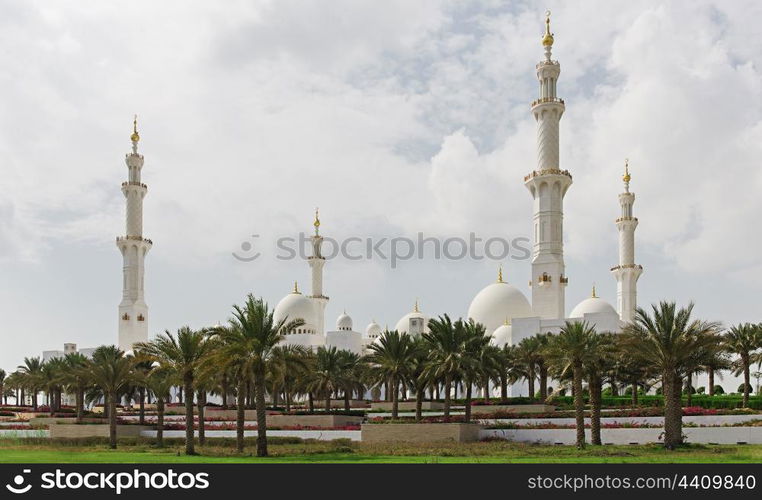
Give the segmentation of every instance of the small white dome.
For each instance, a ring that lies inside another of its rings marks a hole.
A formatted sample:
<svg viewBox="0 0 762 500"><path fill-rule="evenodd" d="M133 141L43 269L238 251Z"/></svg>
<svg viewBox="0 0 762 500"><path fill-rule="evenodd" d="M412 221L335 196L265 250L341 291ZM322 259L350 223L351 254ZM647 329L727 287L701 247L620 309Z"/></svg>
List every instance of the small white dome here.
<svg viewBox="0 0 762 500"><path fill-rule="evenodd" d="M372 339L377 337L381 334L382 330L380 325L373 320L366 328L365 332L365 336Z"/></svg>
<svg viewBox="0 0 762 500"><path fill-rule="evenodd" d="M583 318L585 314L598 314L603 313L619 316L613 306L603 299L595 296L584 300L575 306L569 316L571 318Z"/></svg>
<svg viewBox="0 0 762 500"><path fill-rule="evenodd" d="M468 310L468 318L484 325L487 333L492 333L507 321L509 322L515 318L533 317L532 306L522 292L515 287L503 281L501 274L497 282L489 285L480 291L473 299Z"/></svg>
<svg viewBox="0 0 762 500"><path fill-rule="evenodd" d="M501 348L506 345L512 345L512 329L511 325L507 324L503 324L495 330L492 334L491 343L496 346Z"/></svg>
<svg viewBox="0 0 762 500"><path fill-rule="evenodd" d="M273 316L275 322L279 322L285 318L288 322L299 319L303 320L305 324L297 328L293 331L288 333L310 333L314 334L316 331L316 317L314 304L310 299L303 295L295 288L293 292L283 298L277 305L274 311Z"/></svg>
<svg viewBox="0 0 762 500"><path fill-rule="evenodd" d="M350 316L348 316L345 311L337 318L336 327L337 331L353 331L353 322Z"/></svg>

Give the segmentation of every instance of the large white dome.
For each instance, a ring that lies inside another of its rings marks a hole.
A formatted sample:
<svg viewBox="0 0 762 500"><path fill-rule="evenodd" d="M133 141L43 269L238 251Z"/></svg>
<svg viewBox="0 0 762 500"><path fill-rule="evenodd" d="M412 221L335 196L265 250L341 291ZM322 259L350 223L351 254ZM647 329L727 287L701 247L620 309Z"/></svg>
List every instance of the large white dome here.
<svg viewBox="0 0 762 500"><path fill-rule="evenodd" d="M584 300L575 306L569 316L571 318L583 318L585 314L595 314L604 313L618 316L618 314L612 305L603 299L595 296L593 296Z"/></svg>
<svg viewBox="0 0 762 500"><path fill-rule="evenodd" d="M480 291L471 302L468 311L468 318L484 325L487 333L492 333L507 321L517 318L533 317L532 307L522 292L515 287L502 280L502 272L497 282L489 285Z"/></svg>
<svg viewBox="0 0 762 500"><path fill-rule="evenodd" d="M418 303L417 300L413 311L403 316L396 324L395 329L400 333L404 333L406 334L411 333L415 335L428 332L428 324L429 318L419 310ZM411 332L411 325L414 325L412 330Z"/></svg>
<svg viewBox="0 0 762 500"><path fill-rule="evenodd" d="M277 305L274 311L273 317L275 322L280 321L286 317L289 322L300 318L306 323L302 326L289 333L316 333L316 312L313 302L308 298L300 293L295 287L294 291L282 299Z"/></svg>
<svg viewBox="0 0 762 500"><path fill-rule="evenodd" d="M373 320L366 328L365 332L365 336L372 339L377 337L381 334L382 330L380 325Z"/></svg>
<svg viewBox="0 0 762 500"><path fill-rule="evenodd" d="M492 334L491 343L496 346L501 348L506 345L512 345L512 329L511 325L507 324L503 324L495 330Z"/></svg>
<svg viewBox="0 0 762 500"><path fill-rule="evenodd" d="M352 331L353 327L353 322L351 317L344 312L337 318L336 327L337 331Z"/></svg>

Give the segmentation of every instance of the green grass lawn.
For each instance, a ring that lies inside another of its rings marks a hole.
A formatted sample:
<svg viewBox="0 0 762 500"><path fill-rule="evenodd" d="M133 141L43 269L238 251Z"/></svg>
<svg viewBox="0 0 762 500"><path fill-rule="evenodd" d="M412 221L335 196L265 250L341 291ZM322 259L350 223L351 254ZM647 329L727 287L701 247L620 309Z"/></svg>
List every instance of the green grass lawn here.
<svg viewBox="0 0 762 500"><path fill-rule="evenodd" d="M147 443L122 444L118 450L111 450L102 444L29 444L17 441L0 443L0 463L762 463L762 445L690 445L674 451L668 451L657 445L588 447L580 451L573 447L529 445L501 442L490 442L459 444L451 443L370 445L345 441L327 442L275 443L270 446L271 457L262 459L249 455L255 451L252 445L244 455L237 455L229 444L224 445L216 444L198 448L199 456L185 456L181 443L174 443L160 450Z"/></svg>

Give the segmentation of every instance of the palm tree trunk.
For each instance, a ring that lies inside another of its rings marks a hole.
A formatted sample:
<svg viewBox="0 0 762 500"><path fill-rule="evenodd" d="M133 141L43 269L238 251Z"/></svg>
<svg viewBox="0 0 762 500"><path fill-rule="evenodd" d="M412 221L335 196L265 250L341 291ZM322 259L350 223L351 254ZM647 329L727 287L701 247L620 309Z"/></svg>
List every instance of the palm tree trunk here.
<svg viewBox="0 0 762 500"><path fill-rule="evenodd" d="M185 413L186 427L186 436L185 451L187 455L195 455L195 434L193 414L193 397L194 393L193 384L193 374L186 374L184 377Z"/></svg>
<svg viewBox="0 0 762 500"><path fill-rule="evenodd" d="M265 395L266 391L265 384L265 375L264 368L262 367L256 372L255 387L255 400L257 423L257 457L264 457L268 456L266 431L266 406Z"/></svg>
<svg viewBox="0 0 762 500"><path fill-rule="evenodd" d="M584 406L582 383L582 367L581 363L576 363L573 368L573 377L574 399L576 426L576 446L581 449L585 446Z"/></svg>
<svg viewBox="0 0 762 500"><path fill-rule="evenodd" d="M632 392L631 399L633 407L638 405L638 384L635 380L632 384Z"/></svg>
<svg viewBox="0 0 762 500"><path fill-rule="evenodd" d="M548 395L547 391L548 385L548 370L544 363L540 365L540 374L539 372L540 380L540 398L543 402L547 399Z"/></svg>
<svg viewBox="0 0 762 500"><path fill-rule="evenodd" d="M535 396L535 371L534 366L530 364L529 368L528 379L528 392L529 392L528 396L530 400L533 400Z"/></svg>
<svg viewBox="0 0 762 500"><path fill-rule="evenodd" d="M507 377L505 373L501 373L500 377L501 395L501 402L506 402L508 397L507 394L507 388L508 384L507 381Z"/></svg>
<svg viewBox="0 0 762 500"><path fill-rule="evenodd" d="M686 386L687 392L687 399L686 403L688 407L692 405L692 394L693 390L692 385L692 374L689 374L687 380Z"/></svg>
<svg viewBox="0 0 762 500"><path fill-rule="evenodd" d="M420 422L422 418L422 403L425 396L425 388L418 388L416 392L416 400L415 421Z"/></svg>
<svg viewBox="0 0 762 500"><path fill-rule="evenodd" d="M346 390L344 394L344 409L347 414L350 412L350 391Z"/></svg>
<svg viewBox="0 0 762 500"><path fill-rule="evenodd" d="M285 394L285 408L287 413L290 412L291 408L291 391L288 389L286 389Z"/></svg>
<svg viewBox="0 0 762 500"><path fill-rule="evenodd" d="M465 422L470 424L471 416L471 409L472 389L472 385L470 381L466 383L465 394Z"/></svg>
<svg viewBox="0 0 762 500"><path fill-rule="evenodd" d="M223 373L221 382L222 400L222 409L227 410L228 408L228 403L229 385L228 380L227 373Z"/></svg>
<svg viewBox="0 0 762 500"><path fill-rule="evenodd" d="M198 414L198 427L199 425L198 434L199 444L204 447L205 444L205 425L204 416L206 400L206 391L199 391L197 396Z"/></svg>
<svg viewBox="0 0 762 500"><path fill-rule="evenodd" d="M331 409L331 393L329 390L326 395L325 404L325 408L324 408L326 413L329 413Z"/></svg>
<svg viewBox="0 0 762 500"><path fill-rule="evenodd" d="M444 400L444 422L449 422L450 420L451 393L451 389L452 383L451 377L448 375L445 380L444 391L445 391Z"/></svg>
<svg viewBox="0 0 762 500"><path fill-rule="evenodd" d="M313 414L315 410L314 409L314 399L313 394L312 392L308 392L308 410L310 414Z"/></svg>
<svg viewBox="0 0 762 500"><path fill-rule="evenodd" d="M163 434L164 428L164 415L165 411L164 398L162 395L161 397L157 397L157 446L161 448L164 446Z"/></svg>
<svg viewBox="0 0 762 500"><path fill-rule="evenodd" d="M743 402L742 404L743 408L748 408L749 400L750 376L750 360L748 356L742 356L743 370L744 379L743 398Z"/></svg>
<svg viewBox="0 0 762 500"><path fill-rule="evenodd" d="M710 365L707 369L709 385L708 392L709 396L714 396L714 388L715 370Z"/></svg>
<svg viewBox="0 0 762 500"><path fill-rule="evenodd" d="M245 415L246 384L243 378L242 378L238 386L237 392L236 425L236 437L237 451L241 454L244 450L244 437Z"/></svg>
<svg viewBox="0 0 762 500"><path fill-rule="evenodd" d="M76 394L75 398L77 407L77 415L76 419L77 423L81 423L83 419L84 413L84 391L81 387L76 389Z"/></svg>
<svg viewBox="0 0 762 500"><path fill-rule="evenodd" d="M116 394L114 393L108 396L107 398L109 410L109 444L111 449L117 449L117 429L116 406Z"/></svg>
<svg viewBox="0 0 762 500"><path fill-rule="evenodd" d="M392 376L391 380L391 384L393 393L392 398L393 398L392 407L392 419L398 419L399 397L398 383L396 377L397 376Z"/></svg>
<svg viewBox="0 0 762 500"><path fill-rule="evenodd" d="M592 445L601 445L601 409L602 387L602 382L599 376L592 376L590 379L590 392L591 414L591 441Z"/></svg>
<svg viewBox="0 0 762 500"><path fill-rule="evenodd" d="M139 425L145 425L145 388L140 386L139 391Z"/></svg>
<svg viewBox="0 0 762 500"><path fill-rule="evenodd" d="M664 444L667 449L673 449L682 442L682 412L681 407L679 378L674 371L666 371L663 375L662 380L665 404L664 429Z"/></svg>

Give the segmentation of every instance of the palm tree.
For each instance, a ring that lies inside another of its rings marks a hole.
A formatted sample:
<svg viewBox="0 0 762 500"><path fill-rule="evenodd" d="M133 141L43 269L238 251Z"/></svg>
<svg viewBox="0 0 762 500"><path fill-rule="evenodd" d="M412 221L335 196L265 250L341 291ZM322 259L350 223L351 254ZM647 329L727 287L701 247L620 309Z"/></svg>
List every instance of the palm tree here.
<svg viewBox="0 0 762 500"><path fill-rule="evenodd" d="M142 342L135 345L135 349L163 365L172 368L182 380L185 397L186 443L186 454L195 455L194 436L194 425L193 406L194 384L197 373L202 362L212 346L207 343L207 337L204 332L192 330L188 327L181 327L175 336L168 331L149 342Z"/></svg>
<svg viewBox="0 0 762 500"><path fill-rule="evenodd" d="M282 391L284 396L286 411L290 411L292 399L297 386L298 379L307 369L307 350L304 346L290 345L279 345L273 351L271 363L269 369L270 378L274 394Z"/></svg>
<svg viewBox="0 0 762 500"><path fill-rule="evenodd" d="M429 365L427 374L430 378L444 382L445 399L444 404L444 422L450 422L451 393L453 383L459 375L461 368L461 362L464 346L464 335L463 322L459 319L454 325L446 313L437 319L430 319L428 324L429 330L422 335L429 353Z"/></svg>
<svg viewBox="0 0 762 500"><path fill-rule="evenodd" d="M430 378L428 369L429 358L425 342L421 337L413 337L412 354L409 367L408 382L414 392L416 404L415 411L415 418L416 422L420 422L422 418L422 404L425 396L425 392L432 384L432 379Z"/></svg>
<svg viewBox="0 0 762 500"><path fill-rule="evenodd" d="M32 357L34 358L25 357L23 365L18 366L23 385L23 388L27 389L31 394L33 410L37 412L38 404L37 396L43 384L43 366L44 364L40 357Z"/></svg>
<svg viewBox="0 0 762 500"><path fill-rule="evenodd" d="M526 377L528 382L528 395L530 399L534 399L535 395L535 381L537 378L538 364L543 362L542 353L543 343L539 334L531 337L524 338L519 342L516 354L518 362L524 365L526 373Z"/></svg>
<svg viewBox="0 0 762 500"><path fill-rule="evenodd" d="M614 362L615 339L612 333L592 333L589 338L587 349L587 354L584 361L584 368L589 388L591 412L591 445L601 445L601 415L603 380L604 374L609 371Z"/></svg>
<svg viewBox="0 0 762 500"><path fill-rule="evenodd" d="M157 417L157 447L164 447L163 435L164 427L165 405L166 401L169 400L171 390L178 382L176 373L171 368L163 366L157 362L153 362L151 371L147 375L145 379L146 386L154 395L156 399Z"/></svg>
<svg viewBox="0 0 762 500"><path fill-rule="evenodd" d="M732 366L727 352L722 349L713 349L710 356L706 358L702 367L708 376L708 396L714 396L715 381L715 377L718 376L722 379L721 371L730 369Z"/></svg>
<svg viewBox="0 0 762 500"><path fill-rule="evenodd" d="M256 299L250 293L243 307L233 306L233 316L229 321L229 328L214 329L213 334L220 344L209 359L221 366L230 367L238 380L237 389L237 448L240 453L244 448L243 432L244 428L245 394L247 385L253 377L255 388L255 402L257 421L257 456L267 456L266 421L266 404L265 400L267 367L271 365L278 345L285 338L287 333L304 324L304 320L284 318L279 321L274 321L273 314L266 303L261 299Z"/></svg>
<svg viewBox="0 0 762 500"><path fill-rule="evenodd" d="M314 370L311 374L311 381L308 383L310 391L325 399L325 411L328 412L331 408L330 404L332 395L336 393L340 388L340 380L342 368L341 352L335 346L327 347L321 347L316 350L316 360Z"/></svg>
<svg viewBox="0 0 762 500"><path fill-rule="evenodd" d="M583 448L585 444L584 410L583 387L582 383L585 363L588 359L591 339L596 333L594 328L585 322L574 321L574 322L567 321L559 334L553 337L546 349L546 356L550 363L562 374L572 373L576 424L576 444L578 448Z"/></svg>
<svg viewBox="0 0 762 500"><path fill-rule="evenodd" d="M471 419L472 389L474 384L481 385L484 381L489 379L495 364L491 357L490 342L491 336L486 334L485 326L470 319L462 322L464 341L463 355L461 361L460 377L465 385L465 422L469 423Z"/></svg>
<svg viewBox="0 0 762 500"><path fill-rule="evenodd" d="M94 351L91 362L88 366L88 375L93 384L102 391L106 399L106 405L108 409L109 427L109 442L112 449L117 448L117 440L116 427L117 423L116 404L120 393L134 381L133 369L135 362L134 357L127 355L115 346L101 346Z"/></svg>
<svg viewBox="0 0 762 500"><path fill-rule="evenodd" d="M75 401L77 416L77 422L81 422L84 415L84 402L85 392L91 383L88 373L90 361L87 357L80 353L73 352L66 355L64 361L66 368L63 375L63 380L65 384L75 395Z"/></svg>
<svg viewBox="0 0 762 500"><path fill-rule="evenodd" d="M740 358L732 364L736 376L743 374L744 381L743 390L743 399L742 404L744 408L748 407L749 398L750 376L750 368L755 351L762 347L762 336L760 328L756 325L745 323L731 327L723 336L723 344L729 353L737 355Z"/></svg>
<svg viewBox="0 0 762 500"><path fill-rule="evenodd" d="M340 368L339 385L344 394L344 409L348 414L350 410L350 400L353 393L364 393L365 387L362 382L360 373L363 362L362 357L358 354L348 350L340 350Z"/></svg>
<svg viewBox="0 0 762 500"><path fill-rule="evenodd" d="M622 336L625 347L630 356L640 359L647 363L661 374L665 405L664 428L664 442L666 448L673 449L682 443L681 373L692 363L695 351L718 346L717 332L721 326L717 323L691 319L693 303L684 308L678 309L675 302L662 302L652 305L652 315L641 308L637 308L634 323L625 326Z"/></svg>
<svg viewBox="0 0 762 500"><path fill-rule="evenodd" d="M378 380L388 381L392 397L392 419L398 418L400 384L405 385L411 375L416 348L415 342L409 335L386 330L369 347L370 352L367 359L377 376Z"/></svg>

